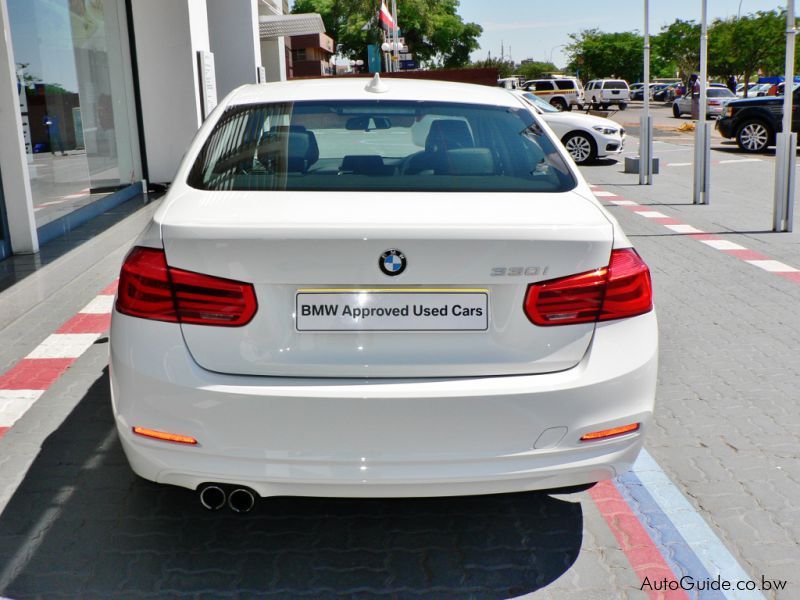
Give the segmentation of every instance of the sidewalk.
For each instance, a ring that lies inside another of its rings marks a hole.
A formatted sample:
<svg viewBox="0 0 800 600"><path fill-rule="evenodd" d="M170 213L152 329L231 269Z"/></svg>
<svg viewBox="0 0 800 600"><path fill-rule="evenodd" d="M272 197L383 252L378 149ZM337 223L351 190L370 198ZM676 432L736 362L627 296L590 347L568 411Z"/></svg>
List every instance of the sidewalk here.
<svg viewBox="0 0 800 600"><path fill-rule="evenodd" d="M692 183L692 148L656 142L654 152L663 165L652 186L638 186L638 176L621 173L623 166L589 167L584 172L651 267L659 319L661 355L656 424L646 443L652 454L754 578L758 573L797 581L796 565L800 563L800 510L795 502L800 495L800 463L797 459L800 419L795 405L800 382L800 217L795 211L794 233L772 233L772 162L712 150L711 205L691 205ZM635 142L625 153L636 154Z"/></svg>

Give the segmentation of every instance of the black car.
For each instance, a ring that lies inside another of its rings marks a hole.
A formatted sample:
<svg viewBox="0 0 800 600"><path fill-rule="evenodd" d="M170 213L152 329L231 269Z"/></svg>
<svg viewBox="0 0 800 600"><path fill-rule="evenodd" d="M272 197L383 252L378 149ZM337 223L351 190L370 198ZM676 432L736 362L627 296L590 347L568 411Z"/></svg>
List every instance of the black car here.
<svg viewBox="0 0 800 600"><path fill-rule="evenodd" d="M724 110L723 115L716 122L716 127L722 136L729 139L734 138L741 149L747 152L759 152L775 144L775 133L782 131L783 105L784 100L783 96L765 96L731 101ZM800 100L800 88L794 90L792 124L792 131L800 131L800 119L798 119L798 104Z"/></svg>

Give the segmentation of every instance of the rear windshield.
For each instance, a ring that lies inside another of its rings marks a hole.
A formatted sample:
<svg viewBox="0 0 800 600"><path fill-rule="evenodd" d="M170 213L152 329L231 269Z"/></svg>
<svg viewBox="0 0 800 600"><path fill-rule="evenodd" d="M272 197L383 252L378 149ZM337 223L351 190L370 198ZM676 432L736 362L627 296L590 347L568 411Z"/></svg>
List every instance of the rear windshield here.
<svg viewBox="0 0 800 600"><path fill-rule="evenodd" d="M606 81L604 84L604 89L628 89L627 84L623 81Z"/></svg>
<svg viewBox="0 0 800 600"><path fill-rule="evenodd" d="M527 109L465 104L375 100L371 101L315 101L230 107L221 117L195 160L187 184L198 189L254 191L269 190L437 191L558 192L574 188L575 180L553 144Z"/></svg>

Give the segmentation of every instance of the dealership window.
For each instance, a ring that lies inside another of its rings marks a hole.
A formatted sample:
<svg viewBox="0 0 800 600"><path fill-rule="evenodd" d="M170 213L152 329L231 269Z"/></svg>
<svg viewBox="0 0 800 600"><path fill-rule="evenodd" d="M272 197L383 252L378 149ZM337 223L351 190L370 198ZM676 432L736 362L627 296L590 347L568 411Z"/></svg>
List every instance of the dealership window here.
<svg viewBox="0 0 800 600"><path fill-rule="evenodd" d="M20 105L36 223L40 227L96 201L112 192L141 179L141 163L137 133L125 6L124 0L8 0L10 27L20 92Z"/></svg>

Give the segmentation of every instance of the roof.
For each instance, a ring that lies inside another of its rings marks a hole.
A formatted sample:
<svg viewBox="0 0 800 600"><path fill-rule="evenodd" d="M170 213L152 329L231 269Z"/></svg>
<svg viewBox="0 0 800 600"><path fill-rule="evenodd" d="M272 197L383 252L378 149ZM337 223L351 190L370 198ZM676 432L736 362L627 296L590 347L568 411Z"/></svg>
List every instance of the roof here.
<svg viewBox="0 0 800 600"><path fill-rule="evenodd" d="M259 33L260 39L272 39L280 37L308 34L323 33L325 32L324 24L320 15L316 13L307 13L303 14L298 14L263 16L259 16Z"/></svg>
<svg viewBox="0 0 800 600"><path fill-rule="evenodd" d="M502 106L519 107L521 101L513 96L509 91L499 87L442 81L404 78L384 78L380 81L388 89L381 93L370 92L365 89L372 81L367 77L327 77L326 78L297 80L264 84L251 84L240 87L231 95L230 104L242 104L329 99L340 100L410 100L498 105Z"/></svg>

